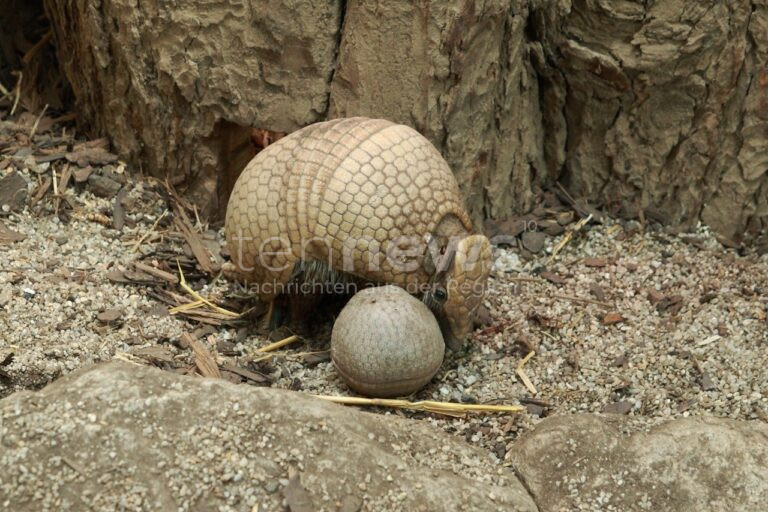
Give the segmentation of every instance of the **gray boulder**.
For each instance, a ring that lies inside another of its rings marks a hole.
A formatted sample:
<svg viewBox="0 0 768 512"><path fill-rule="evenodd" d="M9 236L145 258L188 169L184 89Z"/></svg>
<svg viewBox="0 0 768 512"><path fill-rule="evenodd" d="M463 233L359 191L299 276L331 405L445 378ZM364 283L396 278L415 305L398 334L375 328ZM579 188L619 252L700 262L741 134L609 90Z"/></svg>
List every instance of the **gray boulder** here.
<svg viewBox="0 0 768 512"><path fill-rule="evenodd" d="M115 361L71 374L38 392L20 392L0 401L0 509L17 511L64 510L246 510L282 510L286 504L292 510L538 510L513 473L489 463L488 454L423 423L392 416L376 415L324 402L299 393L231 384L224 381L189 377Z"/></svg>
<svg viewBox="0 0 768 512"><path fill-rule="evenodd" d="M674 511L764 511L768 505L768 424L712 418L687 418L667 422L644 433L626 434L626 419L582 414L551 417L518 440L514 446L511 457L521 479L533 496L541 512L569 510Z"/></svg>

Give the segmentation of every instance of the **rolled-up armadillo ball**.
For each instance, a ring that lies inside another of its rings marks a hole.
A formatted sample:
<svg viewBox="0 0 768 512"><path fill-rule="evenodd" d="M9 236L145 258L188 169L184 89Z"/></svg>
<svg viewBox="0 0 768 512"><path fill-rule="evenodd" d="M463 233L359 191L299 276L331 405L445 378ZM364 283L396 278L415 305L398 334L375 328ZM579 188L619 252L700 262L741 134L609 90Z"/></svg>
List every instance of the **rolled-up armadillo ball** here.
<svg viewBox="0 0 768 512"><path fill-rule="evenodd" d="M401 288L389 285L364 289L356 294L342 310L333 327L331 345L331 355L336 368L349 387L359 393L375 397L390 397L408 395L418 390L431 380L442 363L445 347L437 320L427 306Z"/></svg>

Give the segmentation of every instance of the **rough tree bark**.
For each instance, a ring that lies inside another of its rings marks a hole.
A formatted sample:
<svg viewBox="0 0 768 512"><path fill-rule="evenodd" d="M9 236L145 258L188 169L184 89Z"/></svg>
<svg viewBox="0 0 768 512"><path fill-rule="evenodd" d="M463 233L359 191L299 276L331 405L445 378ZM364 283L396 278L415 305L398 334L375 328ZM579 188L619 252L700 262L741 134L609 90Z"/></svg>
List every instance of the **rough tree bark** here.
<svg viewBox="0 0 768 512"><path fill-rule="evenodd" d="M227 2L194 0L184 4L119 0L46 1L62 63L90 129L111 136L117 150L147 171L185 184L197 200L214 213L226 198L233 179L251 153L248 142L251 127L288 132L312 122L338 116L361 115L385 117L414 126L437 145L455 172L475 218L501 218L531 209L541 189L559 180L575 197L582 197L625 216L642 215L685 227L703 220L734 244L768 231L768 0L661 0L641 3L624 0L470 0L373 2L358 0L320 2L279 0Z"/></svg>
<svg viewBox="0 0 768 512"><path fill-rule="evenodd" d="M634 216L641 212L664 223L691 225L701 219L733 243L765 233L768 228L768 2L764 0L667 0L645 3L614 0L575 0L549 4L533 12L531 53L540 79L544 117L547 164L551 174L560 174L570 193L601 201L623 215Z"/></svg>

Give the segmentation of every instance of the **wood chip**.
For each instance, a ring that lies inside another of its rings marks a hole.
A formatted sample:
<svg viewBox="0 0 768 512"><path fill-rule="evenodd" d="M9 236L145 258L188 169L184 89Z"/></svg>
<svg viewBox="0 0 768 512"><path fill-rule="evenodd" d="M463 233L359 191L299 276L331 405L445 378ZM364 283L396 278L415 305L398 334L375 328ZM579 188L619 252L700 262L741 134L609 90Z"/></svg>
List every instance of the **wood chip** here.
<svg viewBox="0 0 768 512"><path fill-rule="evenodd" d="M213 272L213 268L211 258L205 245L197 232L194 231L189 220L180 206L174 204L174 222L178 229L182 234L189 246L202 271L209 274Z"/></svg>
<svg viewBox="0 0 768 512"><path fill-rule="evenodd" d="M25 206L27 199L27 181L20 173L13 171L0 180L0 207L7 206L13 211L21 210Z"/></svg>
<svg viewBox="0 0 768 512"><path fill-rule="evenodd" d="M544 247L546 239L546 235L544 233L532 231L527 231L522 234L521 239L522 245L529 251L535 254L541 251Z"/></svg>
<svg viewBox="0 0 768 512"><path fill-rule="evenodd" d="M113 270L106 274L107 279L112 282L124 284L131 283L131 280L126 277L124 272L119 270Z"/></svg>
<svg viewBox="0 0 768 512"><path fill-rule="evenodd" d="M58 160L64 159L67 153L52 153L50 154L35 156L35 163L38 164L44 163L51 162Z"/></svg>
<svg viewBox="0 0 768 512"><path fill-rule="evenodd" d="M545 413L546 409L540 405L532 403L526 403L525 406L527 413L533 416L540 417Z"/></svg>
<svg viewBox="0 0 768 512"><path fill-rule="evenodd" d="M61 173L58 184L58 194L62 195L68 186L73 173L71 166L65 165Z"/></svg>
<svg viewBox="0 0 768 512"><path fill-rule="evenodd" d="M83 168L79 168L74 171L74 178L76 183L82 183L86 182L92 173L94 169L90 166L88 166Z"/></svg>
<svg viewBox="0 0 768 512"><path fill-rule="evenodd" d="M169 316L168 308L161 304L154 304L147 313L153 317L164 317Z"/></svg>
<svg viewBox="0 0 768 512"><path fill-rule="evenodd" d="M708 372L702 370L700 378L700 383L702 390L707 391L712 391L718 389Z"/></svg>
<svg viewBox="0 0 768 512"><path fill-rule="evenodd" d="M647 297L650 303L654 306L660 302L665 298L664 294L654 289L650 289L647 294Z"/></svg>
<svg viewBox="0 0 768 512"><path fill-rule="evenodd" d="M607 259L601 258L585 258L582 263L588 267L605 267L608 263Z"/></svg>
<svg viewBox="0 0 768 512"><path fill-rule="evenodd" d="M174 354L167 347L159 346L151 346L147 347L139 348L130 352L134 355L155 364L160 363L167 363L169 364L174 362Z"/></svg>
<svg viewBox="0 0 768 512"><path fill-rule="evenodd" d="M68 161L76 164L80 167L86 167L90 165L96 165L101 166L115 162L118 160L118 156L101 147L88 147L85 145L79 145L75 150L66 154L65 157Z"/></svg>
<svg viewBox="0 0 768 512"><path fill-rule="evenodd" d="M612 325L620 323L624 321L624 319L620 313L616 312L609 312L603 316L602 321L603 325Z"/></svg>
<svg viewBox="0 0 768 512"><path fill-rule="evenodd" d="M248 380L258 383L269 383L270 379L264 375L249 370L241 367L230 365L223 365L221 369L235 374L240 376Z"/></svg>
<svg viewBox="0 0 768 512"><path fill-rule="evenodd" d="M97 319L103 323L109 323L113 322L117 320L121 317L123 313L122 309L118 308L112 308L102 312L97 315Z"/></svg>
<svg viewBox="0 0 768 512"><path fill-rule="evenodd" d="M555 284L563 284L567 282L567 279L555 273L547 271L545 271L538 274L543 278Z"/></svg>
<svg viewBox="0 0 768 512"><path fill-rule="evenodd" d="M313 366L322 362L329 361L331 357L330 355L330 351L324 351L317 353L310 353L303 356L303 362L308 366Z"/></svg>
<svg viewBox="0 0 768 512"><path fill-rule="evenodd" d="M125 209L123 205L123 202L128 193L126 187L122 187L118 192L114 200L112 220L113 228L118 231L122 231L125 223Z"/></svg>
<svg viewBox="0 0 768 512"><path fill-rule="evenodd" d="M0 309L4 306L9 303L12 297L12 289L7 287L4 291L0 292Z"/></svg>
<svg viewBox="0 0 768 512"><path fill-rule="evenodd" d="M181 338L182 344L192 349L195 356L195 364L203 377L220 378L222 377L215 359L207 347L190 333L182 333Z"/></svg>
<svg viewBox="0 0 768 512"><path fill-rule="evenodd" d="M659 313L663 313L666 312L673 315L678 313L683 306L682 297L681 295L673 295L671 296L666 296L660 301L656 304L656 308Z"/></svg>
<svg viewBox="0 0 768 512"><path fill-rule="evenodd" d="M621 355L617 357L612 361L611 366L616 367L622 367L626 366L628 362L628 358L627 354L621 354Z"/></svg>

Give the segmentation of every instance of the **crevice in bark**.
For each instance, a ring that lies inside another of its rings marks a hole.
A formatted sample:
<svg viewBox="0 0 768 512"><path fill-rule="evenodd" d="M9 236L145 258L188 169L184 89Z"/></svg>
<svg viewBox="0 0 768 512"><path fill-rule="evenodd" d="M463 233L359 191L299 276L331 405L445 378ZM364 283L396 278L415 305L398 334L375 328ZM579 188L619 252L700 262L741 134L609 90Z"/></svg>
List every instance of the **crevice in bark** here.
<svg viewBox="0 0 768 512"><path fill-rule="evenodd" d="M332 84L339 65L342 42L344 36L345 22L347 10L347 0L339 0L339 15L338 32L335 43L335 50L333 58L333 62L327 82L327 93L324 112L322 112L322 119L328 119L331 106Z"/></svg>

